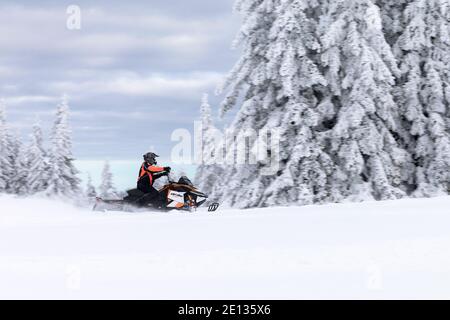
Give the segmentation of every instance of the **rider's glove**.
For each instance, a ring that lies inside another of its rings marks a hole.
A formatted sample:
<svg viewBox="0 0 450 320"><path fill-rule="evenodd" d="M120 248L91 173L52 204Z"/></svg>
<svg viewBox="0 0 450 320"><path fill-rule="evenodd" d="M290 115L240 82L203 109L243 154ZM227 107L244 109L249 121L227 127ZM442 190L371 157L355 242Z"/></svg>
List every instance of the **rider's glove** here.
<svg viewBox="0 0 450 320"><path fill-rule="evenodd" d="M171 167L164 167L164 171L171 172Z"/></svg>

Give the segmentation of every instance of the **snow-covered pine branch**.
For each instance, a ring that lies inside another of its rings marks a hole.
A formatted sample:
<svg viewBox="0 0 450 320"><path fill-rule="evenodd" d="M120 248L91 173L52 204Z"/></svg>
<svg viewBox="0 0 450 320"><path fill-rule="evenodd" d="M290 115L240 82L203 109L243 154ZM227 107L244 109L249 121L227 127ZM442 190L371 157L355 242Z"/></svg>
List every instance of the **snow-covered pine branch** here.
<svg viewBox="0 0 450 320"><path fill-rule="evenodd" d="M406 8L408 4L415 0L375 0L375 3L380 9L383 27L384 35L387 42L392 47L395 54L397 55L397 51L396 44L400 36L404 31L405 26L403 16Z"/></svg>

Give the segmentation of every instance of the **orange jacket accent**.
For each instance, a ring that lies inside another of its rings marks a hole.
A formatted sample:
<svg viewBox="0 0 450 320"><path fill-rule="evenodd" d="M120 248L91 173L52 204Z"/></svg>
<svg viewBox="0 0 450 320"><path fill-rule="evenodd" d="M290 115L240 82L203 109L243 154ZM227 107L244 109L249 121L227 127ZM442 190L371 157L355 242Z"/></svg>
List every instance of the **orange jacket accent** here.
<svg viewBox="0 0 450 320"><path fill-rule="evenodd" d="M144 162L141 167L139 176L138 180L139 180L146 175L148 175L150 180L150 185L153 185L154 178L153 175L154 173L158 173L164 171L164 167L152 166L146 165L148 164Z"/></svg>

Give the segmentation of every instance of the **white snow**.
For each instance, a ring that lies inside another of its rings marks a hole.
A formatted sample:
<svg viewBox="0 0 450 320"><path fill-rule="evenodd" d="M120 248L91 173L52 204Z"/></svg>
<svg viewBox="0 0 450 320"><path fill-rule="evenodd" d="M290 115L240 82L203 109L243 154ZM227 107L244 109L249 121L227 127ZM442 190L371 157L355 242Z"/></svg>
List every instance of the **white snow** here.
<svg viewBox="0 0 450 320"><path fill-rule="evenodd" d="M195 214L175 213L141 213L137 214L115 213L96 213L83 209L77 209L67 204L35 199L18 199L2 196L0 200L0 298L87 299L105 298L142 299L235 299L354 298L358 299L401 298L450 298L450 197L353 204L245 210L221 210L214 214L199 212Z"/></svg>

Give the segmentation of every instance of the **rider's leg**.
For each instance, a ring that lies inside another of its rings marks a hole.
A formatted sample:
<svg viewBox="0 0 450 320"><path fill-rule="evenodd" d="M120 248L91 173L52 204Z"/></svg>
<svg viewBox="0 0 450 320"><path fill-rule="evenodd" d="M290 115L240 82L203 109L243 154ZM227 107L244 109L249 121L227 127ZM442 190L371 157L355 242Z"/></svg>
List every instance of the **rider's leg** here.
<svg viewBox="0 0 450 320"><path fill-rule="evenodd" d="M160 195L158 191L154 188L152 187L148 190L149 192L144 196L144 200L145 204L151 204L155 207L158 208L163 206L162 200Z"/></svg>

